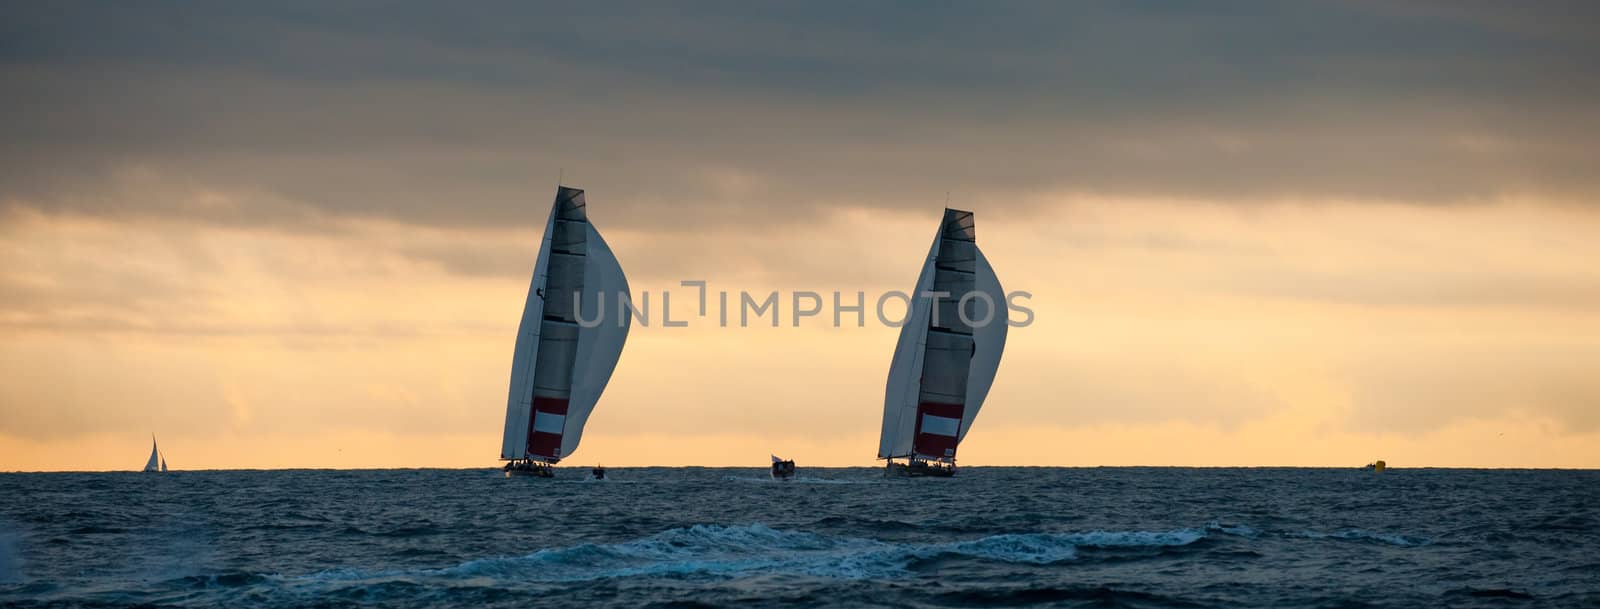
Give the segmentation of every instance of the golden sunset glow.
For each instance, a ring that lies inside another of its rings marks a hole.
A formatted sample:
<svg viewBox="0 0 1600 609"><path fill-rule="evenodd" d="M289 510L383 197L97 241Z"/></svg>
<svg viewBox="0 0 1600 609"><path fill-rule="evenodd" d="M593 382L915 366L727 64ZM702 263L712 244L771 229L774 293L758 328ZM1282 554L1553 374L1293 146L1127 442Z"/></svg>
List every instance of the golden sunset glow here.
<svg viewBox="0 0 1600 609"><path fill-rule="evenodd" d="M567 53L438 35L380 41L361 33L317 31L283 50L240 57L164 47L10 55L0 69L9 84L0 210L0 470L128 469L142 462L153 432L175 468L496 467L514 336L557 179L587 190L590 218L603 229L636 294L650 293L651 324L636 324L572 464L763 466L770 451L816 466L872 466L895 330L874 321L869 301L887 290L910 291L945 204L975 212L978 240L1006 290L1030 292L1035 323L1011 330L995 385L960 454L964 465L1356 466L1381 457L1394 466L1600 467L1600 234L1592 73L1567 89L1561 64L1471 14L1378 16L1414 27L1472 21L1525 60L1514 74L1418 35L1412 55L1440 61L1420 68L1340 46L1294 66L1191 64L1204 85L1166 96L1146 92L1190 82L1169 62L1191 55L1188 43L1153 35L1150 51L1168 59L1159 79L1142 56L1117 56L1117 77L1081 68L1043 32L984 64L906 33L817 39L770 60L789 69L743 72L742 53L765 49L761 37L632 31L638 45ZM695 314L697 291L683 280L705 280L711 292L780 293L781 325L724 326ZM793 328L788 295L800 290L868 296L866 324L831 327L831 304ZM651 44L701 45L710 65L657 67ZM685 328L662 325L664 293ZM1421 71L1459 85L1417 84ZM1475 89L1486 74L1513 84ZM1558 31L1550 44L1585 44Z"/></svg>
<svg viewBox="0 0 1600 609"><path fill-rule="evenodd" d="M1243 209L1174 201L1062 197L1059 204L1021 219L1006 218L1003 202L975 201L981 240L1007 289L1031 291L1035 324L1013 329L995 389L963 452L970 464L1336 465L1376 457L1416 465L1572 467L1600 464L1594 409L1600 386L1589 372L1600 328L1593 306L1600 218L1581 208L1508 202L1461 209L1277 203ZM3 234L8 286L21 298L7 311L3 360L13 379L0 388L8 408L0 448L13 469L95 469L110 455L139 454L153 428L173 461L187 467L471 467L494 463L509 349L526 281L516 270L481 277L457 273L414 252L462 250L532 262L540 204L532 201L526 227L468 230L347 221L318 234L164 221L118 222L14 210ZM817 465L870 464L888 362L897 330L879 325L869 307L865 327L831 327L831 304L796 327L782 298L782 324L718 325L716 291L810 291L878 294L903 287L919 262L932 214L840 209L807 224L753 236L713 232L691 240L621 229L610 238L638 293L651 292L651 325L638 324L586 436L580 460L620 465L744 465L774 451ZM707 280L713 311L698 318L695 288L678 285L683 278ZM682 328L662 326L661 298L666 291ZM608 219L603 189L590 193L596 223Z"/></svg>

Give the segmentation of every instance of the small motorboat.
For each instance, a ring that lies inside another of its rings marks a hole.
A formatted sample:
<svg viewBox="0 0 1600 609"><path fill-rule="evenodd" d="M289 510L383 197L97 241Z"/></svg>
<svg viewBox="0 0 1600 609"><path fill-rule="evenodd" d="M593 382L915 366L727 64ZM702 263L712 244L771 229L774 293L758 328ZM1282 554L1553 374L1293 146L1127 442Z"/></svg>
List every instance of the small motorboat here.
<svg viewBox="0 0 1600 609"><path fill-rule="evenodd" d="M796 468L794 460L790 459L786 460L773 455L771 458L771 475L773 479L782 480L787 480L791 479L795 476Z"/></svg>
<svg viewBox="0 0 1600 609"><path fill-rule="evenodd" d="M596 480L604 480L606 476L606 471L604 467L597 465L591 471L592 478Z"/></svg>

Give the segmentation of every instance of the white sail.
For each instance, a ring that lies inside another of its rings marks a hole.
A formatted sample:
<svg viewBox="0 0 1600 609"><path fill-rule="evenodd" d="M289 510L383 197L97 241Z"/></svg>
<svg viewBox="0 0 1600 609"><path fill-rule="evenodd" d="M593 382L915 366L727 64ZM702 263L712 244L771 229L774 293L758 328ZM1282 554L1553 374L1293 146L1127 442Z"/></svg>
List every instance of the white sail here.
<svg viewBox="0 0 1600 609"><path fill-rule="evenodd" d="M942 232L942 226L935 236L913 292L892 361L888 377L878 458L905 457L911 455L918 396L921 388L921 372L932 299L924 295L932 288L935 258L938 254Z"/></svg>
<svg viewBox="0 0 1600 609"><path fill-rule="evenodd" d="M618 261L596 229L588 221L584 191L560 186L547 225L519 330L512 368L501 457L505 459L534 459L554 463L576 451L585 422L596 405L619 358L632 318L617 314L616 303L629 296L626 280Z"/></svg>
<svg viewBox="0 0 1600 609"><path fill-rule="evenodd" d="M969 430L991 386L1003 351L1007 325L1005 295L993 270L977 245L972 213L948 208L920 275L889 371L879 452L879 458L921 457L935 459L954 459L957 446ZM989 298L973 296L963 301L964 296L976 292Z"/></svg>
<svg viewBox="0 0 1600 609"><path fill-rule="evenodd" d="M536 360L544 302L543 298L553 229L555 225L556 212L560 204L559 200L553 205L546 225L520 322L513 355L507 410L501 455L501 459L521 459L526 457L527 433L531 411L533 365Z"/></svg>
<svg viewBox="0 0 1600 609"><path fill-rule="evenodd" d="M158 461L159 457L159 453L154 436L152 436L152 451L146 464L143 469L144 472L153 472L160 471Z"/></svg>
<svg viewBox="0 0 1600 609"><path fill-rule="evenodd" d="M983 404L997 372L1003 352L1009 324L1008 309L1005 293L998 280L993 269L980 249L975 248L977 259L975 289L988 295L993 304L994 316L988 324L981 324L973 328L975 348L970 365L970 374L967 385L966 412L961 425L958 442L965 437ZM986 315L984 308L986 303L977 302L975 310L968 315L976 321L981 321Z"/></svg>
<svg viewBox="0 0 1600 609"><path fill-rule="evenodd" d="M587 224L587 255L584 271L583 296L580 307L583 320L600 322L596 327L585 328L580 325L572 373L571 392L561 445L561 456L569 456L577 449L584 427L606 386L619 360L631 325L632 315L619 310L618 303L625 299L631 301L631 292L619 263L600 234L592 224Z"/></svg>

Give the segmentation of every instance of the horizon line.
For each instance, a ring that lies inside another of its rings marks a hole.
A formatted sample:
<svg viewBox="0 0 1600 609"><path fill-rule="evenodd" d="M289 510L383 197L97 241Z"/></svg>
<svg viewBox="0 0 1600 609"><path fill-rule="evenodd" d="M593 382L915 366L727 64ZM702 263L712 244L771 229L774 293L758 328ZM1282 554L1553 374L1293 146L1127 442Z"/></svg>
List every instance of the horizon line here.
<svg viewBox="0 0 1600 609"><path fill-rule="evenodd" d="M1214 469L1262 470L1267 469L1331 470L1366 470L1363 466L1250 465L1084 465L1068 466L1046 465L971 465L959 467L965 469ZM174 470L157 473L244 472L306 471L499 471L501 467L423 467L356 468L322 467L246 468L209 468ZM1600 467L1521 467L1417 466L1403 467L1387 466L1385 471L1406 470L1540 471L1600 471ZM674 466L606 466L607 470L674 469L745 469L766 470L766 466L697 465L678 465ZM131 473L141 474L150 473L137 469L110 469L104 470L1 470L0 475L10 474ZM806 466L801 469L814 470L882 469L882 466ZM596 465L554 465L558 469L592 469Z"/></svg>

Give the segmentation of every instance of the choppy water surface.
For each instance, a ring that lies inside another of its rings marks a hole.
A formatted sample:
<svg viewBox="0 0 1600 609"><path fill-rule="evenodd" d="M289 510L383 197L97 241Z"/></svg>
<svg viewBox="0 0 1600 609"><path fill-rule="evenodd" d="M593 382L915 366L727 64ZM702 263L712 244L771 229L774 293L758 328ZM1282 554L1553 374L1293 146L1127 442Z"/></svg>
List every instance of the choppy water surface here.
<svg viewBox="0 0 1600 609"><path fill-rule="evenodd" d="M1119 468L1095 469L965 468L956 479L884 480L877 469L804 469L800 478L787 483L768 481L762 469L613 469L606 481L587 481L579 469L561 469L557 479L504 479L497 470L257 471L0 475L0 604L23 606L329 606L469 607L834 606L1419 607L1600 606L1600 471L1392 470L1381 475L1354 470Z"/></svg>

